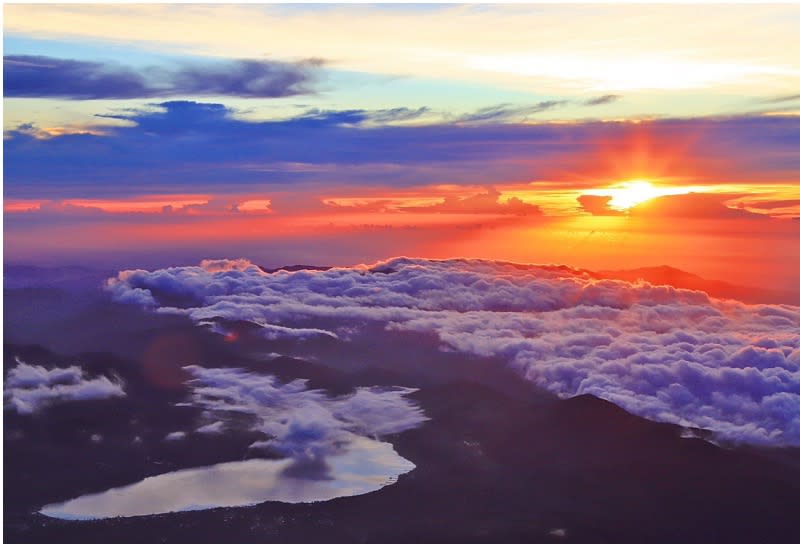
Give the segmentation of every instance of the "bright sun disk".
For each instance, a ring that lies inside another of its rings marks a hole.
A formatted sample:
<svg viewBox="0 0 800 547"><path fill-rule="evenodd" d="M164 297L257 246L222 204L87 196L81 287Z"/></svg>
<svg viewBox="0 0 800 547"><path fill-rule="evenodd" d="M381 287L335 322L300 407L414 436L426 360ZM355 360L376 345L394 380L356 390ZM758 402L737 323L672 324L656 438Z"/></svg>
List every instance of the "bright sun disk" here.
<svg viewBox="0 0 800 547"><path fill-rule="evenodd" d="M628 209L640 203L664 194L650 182L645 180L632 180L621 183L615 188L609 190L608 193L612 198L608 203L609 206L621 210Z"/></svg>

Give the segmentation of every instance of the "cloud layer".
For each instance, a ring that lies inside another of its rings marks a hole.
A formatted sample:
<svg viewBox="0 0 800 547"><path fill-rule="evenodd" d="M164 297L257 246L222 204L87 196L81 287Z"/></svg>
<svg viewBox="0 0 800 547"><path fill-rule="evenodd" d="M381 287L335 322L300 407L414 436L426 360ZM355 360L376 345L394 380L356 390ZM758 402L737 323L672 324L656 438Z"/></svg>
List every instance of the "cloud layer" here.
<svg viewBox="0 0 800 547"><path fill-rule="evenodd" d="M72 99L121 99L187 96L228 96L252 98L284 97L309 93L314 69L321 64L318 60L295 63L255 60L231 60L213 63L186 63L172 67L152 67L137 69L118 64L28 55L4 55L4 94L8 97L54 97Z"/></svg>
<svg viewBox="0 0 800 547"><path fill-rule="evenodd" d="M124 388L120 380L113 380L103 376L90 379L80 366L72 366L65 368L46 368L42 366L29 364L17 359L17 365L9 371L4 384L5 407L13 409L20 414L31 414L45 407L65 401L81 401L125 396Z"/></svg>
<svg viewBox="0 0 800 547"><path fill-rule="evenodd" d="M505 123L497 109L475 115L486 117L482 123L444 122L399 126L390 124L420 115L425 111L402 108L382 110L309 110L293 118L262 121L240 119L235 109L221 104L169 101L147 110L110 113L100 117L128 121L127 127L98 126L76 133L37 137L38 130L26 124L5 133L5 173L7 197L45 199L130 195L149 192L172 193L208 191L217 193L222 186L229 192L264 191L266 185L321 184L328 192L333 185L374 187L378 180L382 186L399 188L433 184L501 185L510 181L549 180L570 182L576 172L587 179L612 176L626 177L640 168L657 169L652 175L719 181L794 181L800 164L795 150L799 142L797 116L759 116L690 120L669 119L637 123L590 121L566 124ZM636 143L643 139L651 144L647 165L623 165L639 155ZM136 180L136 186L119 184L123 180Z"/></svg>
<svg viewBox="0 0 800 547"><path fill-rule="evenodd" d="M537 205L525 202L516 197L512 197L504 202L499 201L502 193L493 188L489 188L483 193L461 198L453 196L444 198L441 202L433 205L409 207L399 207L400 211L415 212L457 213L480 214L503 214L523 216L536 215L541 215L542 211Z"/></svg>
<svg viewBox="0 0 800 547"><path fill-rule="evenodd" d="M109 289L117 299L206 322L222 318L290 328L336 324L350 336L367 322L378 322L387 328L436 334L445 350L502 358L524 378L563 397L591 393L611 401L636 414L657 420L714 430L721 439L759 444L800 445L800 309L789 306L745 305L739 302L711 299L705 293L639 283L595 279L568 268L520 265L476 260L433 261L399 258L369 266L313 271L267 273L242 261L194 267L125 271L109 282Z"/></svg>

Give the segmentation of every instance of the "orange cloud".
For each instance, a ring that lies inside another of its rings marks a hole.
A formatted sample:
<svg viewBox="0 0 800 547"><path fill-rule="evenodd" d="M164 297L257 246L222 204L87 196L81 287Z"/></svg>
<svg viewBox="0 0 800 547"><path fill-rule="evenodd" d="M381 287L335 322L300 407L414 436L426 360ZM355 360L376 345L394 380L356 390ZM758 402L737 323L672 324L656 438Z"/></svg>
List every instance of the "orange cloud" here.
<svg viewBox="0 0 800 547"><path fill-rule="evenodd" d="M331 198L324 200L325 205L331 207L331 212L349 210L362 212L435 214L510 215L525 216L542 214L542 210L536 205L513 195L509 196L494 188L488 188L483 192L465 194L465 188L444 188L450 194L439 198L436 190L428 189L428 195L421 194L409 196L388 194L382 197L360 198Z"/></svg>
<svg viewBox="0 0 800 547"><path fill-rule="evenodd" d="M86 199L40 200L13 199L4 201L3 210L7 213L75 213L140 214L187 214L192 215L240 212L245 213L270 213L271 200L262 198L214 197L207 195L180 194L176 195L148 195L115 199Z"/></svg>
<svg viewBox="0 0 800 547"><path fill-rule="evenodd" d="M109 213L148 213L163 212L165 207L179 208L194 205L201 205L209 201L209 196L205 195L149 195L115 200L99 199L78 199L66 200L65 203L81 207L93 207Z"/></svg>

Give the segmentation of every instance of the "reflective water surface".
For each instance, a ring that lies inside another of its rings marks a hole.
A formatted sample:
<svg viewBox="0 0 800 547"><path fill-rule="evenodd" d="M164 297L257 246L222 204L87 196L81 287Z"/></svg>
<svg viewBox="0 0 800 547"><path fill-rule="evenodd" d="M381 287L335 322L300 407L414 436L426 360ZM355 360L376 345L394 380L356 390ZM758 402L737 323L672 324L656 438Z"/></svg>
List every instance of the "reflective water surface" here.
<svg viewBox="0 0 800 547"><path fill-rule="evenodd" d="M341 497L364 494L394 483L398 476L414 469L414 464L398 455L390 443L355 436L345 452L327 458L328 468L323 479L300 478L291 472L292 459L273 460L253 459L182 470L149 477L137 483L45 506L38 512L54 518L74 520L83 520L148 515L172 512L252 505L267 501L276 501L293 503L323 501Z"/></svg>

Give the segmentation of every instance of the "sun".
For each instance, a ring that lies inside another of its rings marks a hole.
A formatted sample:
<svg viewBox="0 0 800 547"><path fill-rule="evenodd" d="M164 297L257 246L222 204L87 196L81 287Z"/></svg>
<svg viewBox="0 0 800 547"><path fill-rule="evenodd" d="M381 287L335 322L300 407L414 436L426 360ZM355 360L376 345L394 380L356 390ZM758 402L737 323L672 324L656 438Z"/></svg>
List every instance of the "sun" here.
<svg viewBox="0 0 800 547"><path fill-rule="evenodd" d="M611 198L608 203L609 206L619 210L626 210L648 200L664 195L664 191L660 190L647 180L638 179L622 182L607 191Z"/></svg>

